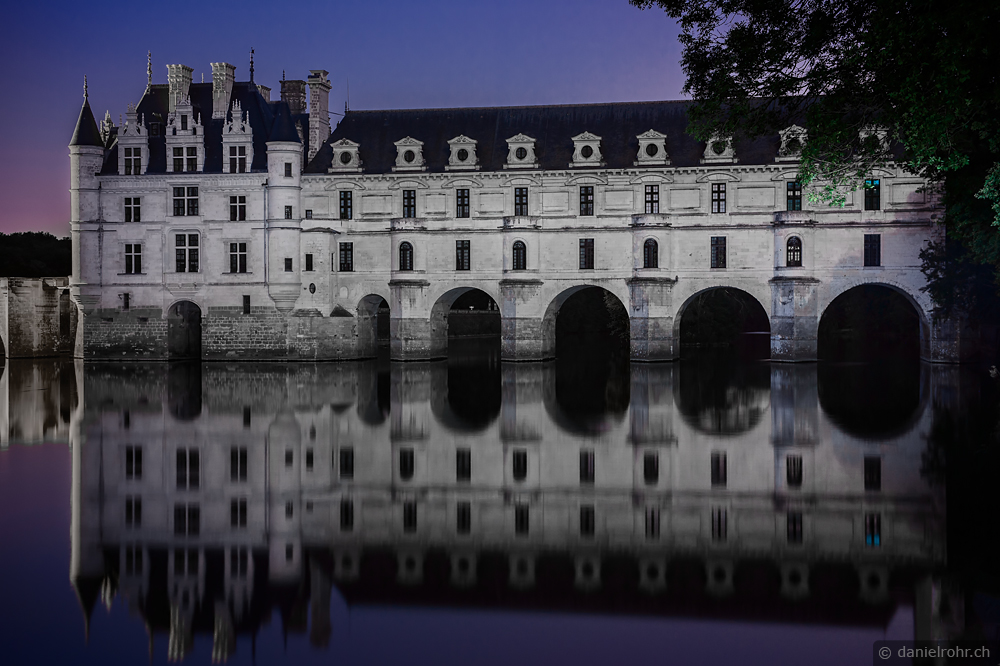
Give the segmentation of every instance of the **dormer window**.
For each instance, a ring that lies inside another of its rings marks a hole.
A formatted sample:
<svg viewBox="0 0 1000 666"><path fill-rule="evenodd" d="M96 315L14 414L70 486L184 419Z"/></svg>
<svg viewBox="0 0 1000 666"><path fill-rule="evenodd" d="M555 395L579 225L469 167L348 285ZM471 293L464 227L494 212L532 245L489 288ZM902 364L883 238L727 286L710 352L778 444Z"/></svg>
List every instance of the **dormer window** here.
<svg viewBox="0 0 1000 666"><path fill-rule="evenodd" d="M222 139L223 143L223 170L227 173L247 173L253 160L253 137L247 114L243 112L238 101L234 101L230 110L231 116L224 126Z"/></svg>
<svg viewBox="0 0 1000 666"><path fill-rule="evenodd" d="M585 132L572 138L574 145L574 151L572 161L569 165L571 167L596 167L603 166L600 144L601 137Z"/></svg>
<svg viewBox="0 0 1000 666"><path fill-rule="evenodd" d="M119 175L140 175L145 172L148 161L148 133L141 118L137 115L135 105L129 104L124 125L118 133L118 142L121 158L119 162Z"/></svg>
<svg viewBox="0 0 1000 666"><path fill-rule="evenodd" d="M461 135L448 141L450 152L449 161L445 168L447 170L479 170L478 158L476 152L477 141L463 135Z"/></svg>
<svg viewBox="0 0 1000 666"><path fill-rule="evenodd" d="M714 134L710 141L707 142L701 163L705 164L720 163L732 163L736 162L736 158L732 143L732 137L722 137Z"/></svg>
<svg viewBox="0 0 1000 666"><path fill-rule="evenodd" d="M523 134L518 134L513 137L507 139L508 147L508 153L507 162L503 168L536 168L538 165L535 150L535 139Z"/></svg>
<svg viewBox="0 0 1000 666"><path fill-rule="evenodd" d="M332 143L331 146L333 152L331 165L327 172L333 173L338 172L346 172L357 173L361 172L361 162L359 154L359 144L344 138Z"/></svg>
<svg viewBox="0 0 1000 666"><path fill-rule="evenodd" d="M410 137L406 137L394 143L397 149L397 155L395 165L392 171L421 171L426 170L424 158L422 152L423 146L423 142Z"/></svg>
<svg viewBox="0 0 1000 666"><path fill-rule="evenodd" d="M181 130L184 131L188 130L188 116L186 115L181 115Z"/></svg>
<svg viewBox="0 0 1000 666"><path fill-rule="evenodd" d="M640 166L662 166L669 165L670 163L666 147L666 135L651 129L637 136L639 145L636 159L633 165Z"/></svg>
<svg viewBox="0 0 1000 666"><path fill-rule="evenodd" d="M807 135L807 131L803 128L796 125L793 125L779 132L781 143L776 160L777 162L788 161L798 161L805 143Z"/></svg>

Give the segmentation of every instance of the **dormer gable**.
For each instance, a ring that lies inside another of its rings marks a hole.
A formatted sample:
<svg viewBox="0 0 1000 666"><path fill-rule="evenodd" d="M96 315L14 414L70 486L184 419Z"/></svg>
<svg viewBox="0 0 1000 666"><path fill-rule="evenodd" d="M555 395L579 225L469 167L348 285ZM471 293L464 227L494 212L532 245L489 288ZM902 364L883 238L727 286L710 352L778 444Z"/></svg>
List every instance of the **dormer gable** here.
<svg viewBox="0 0 1000 666"><path fill-rule="evenodd" d="M636 159L633 164L636 166L662 166L669 165L670 161L666 146L666 135L651 129L636 136L639 145Z"/></svg>
<svg viewBox="0 0 1000 666"><path fill-rule="evenodd" d="M253 149L253 131L249 121L249 116L247 112L243 111L238 100L230 106L227 120L224 126L222 139L223 147L223 173L246 173L250 171L254 156Z"/></svg>
<svg viewBox="0 0 1000 666"><path fill-rule="evenodd" d="M464 135L460 135L448 141L450 152L448 164L445 167L446 170L478 170L480 168L476 151L477 141Z"/></svg>
<svg viewBox="0 0 1000 666"><path fill-rule="evenodd" d="M136 106L130 103L127 108L125 123L118 133L119 158L118 163L119 175L140 175L147 173L148 161L148 130L145 126L142 117L137 114Z"/></svg>
<svg viewBox="0 0 1000 666"><path fill-rule="evenodd" d="M394 143L397 150L397 155L393 171L422 171L426 170L425 161L423 154L423 142L408 136Z"/></svg>
<svg viewBox="0 0 1000 666"><path fill-rule="evenodd" d="M204 129L191 104L190 97L185 95L179 98L174 111L168 114L166 126L167 173L204 171Z"/></svg>
<svg viewBox="0 0 1000 666"><path fill-rule="evenodd" d="M790 162L799 160L807 137L807 130L797 125L792 125L779 132L780 139L781 143L775 160L778 162Z"/></svg>
<svg viewBox="0 0 1000 666"><path fill-rule="evenodd" d="M574 149L572 160L569 164L570 168L591 167L599 167L604 165L601 152L601 137L595 135L586 131L576 136L572 137L574 144Z"/></svg>
<svg viewBox="0 0 1000 666"><path fill-rule="evenodd" d="M519 134L507 139L508 147L508 152L507 161L504 167L505 169L524 168L537 168L538 164L535 149L536 140L520 132Z"/></svg>
<svg viewBox="0 0 1000 666"><path fill-rule="evenodd" d="M332 153L332 158L331 165L328 170L329 173L359 173L363 170L359 152L360 144L344 138L331 143Z"/></svg>
<svg viewBox="0 0 1000 666"><path fill-rule="evenodd" d="M722 137L718 135L713 135L710 141L707 142L703 156L701 160L701 164L731 164L737 161L734 149L732 143L732 137Z"/></svg>

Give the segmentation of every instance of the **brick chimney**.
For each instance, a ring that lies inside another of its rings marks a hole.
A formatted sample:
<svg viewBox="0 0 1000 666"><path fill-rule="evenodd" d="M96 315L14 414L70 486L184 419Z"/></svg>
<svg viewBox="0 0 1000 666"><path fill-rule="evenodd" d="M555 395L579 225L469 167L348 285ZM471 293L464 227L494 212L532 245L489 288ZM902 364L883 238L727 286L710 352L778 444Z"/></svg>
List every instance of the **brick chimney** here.
<svg viewBox="0 0 1000 666"><path fill-rule="evenodd" d="M235 79L235 66L228 63L220 62L218 63L211 63L212 71L213 97L213 106L212 119L224 119L228 110L230 100Z"/></svg>
<svg viewBox="0 0 1000 666"><path fill-rule="evenodd" d="M168 112L172 113L176 110L177 103L180 99L189 97L192 80L193 69L185 65L179 64L166 65L168 72L168 85L169 89L168 100Z"/></svg>
<svg viewBox="0 0 1000 666"><path fill-rule="evenodd" d="M301 80L282 80L280 96L282 101L289 103L291 115L302 114L306 112L306 82Z"/></svg>
<svg viewBox="0 0 1000 666"><path fill-rule="evenodd" d="M329 94L331 87L328 78L328 70L311 70L308 79L308 84L310 89L309 104L309 136L307 162L311 161L331 133L329 115Z"/></svg>

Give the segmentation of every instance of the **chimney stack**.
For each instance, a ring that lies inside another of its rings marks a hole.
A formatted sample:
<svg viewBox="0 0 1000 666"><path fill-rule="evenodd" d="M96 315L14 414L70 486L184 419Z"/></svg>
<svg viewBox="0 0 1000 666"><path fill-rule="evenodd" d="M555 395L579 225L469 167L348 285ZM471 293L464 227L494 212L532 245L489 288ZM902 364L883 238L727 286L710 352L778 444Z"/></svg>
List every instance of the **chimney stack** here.
<svg viewBox="0 0 1000 666"><path fill-rule="evenodd" d="M309 105L309 136L307 162L311 161L331 133L329 114L329 94L331 87L328 78L328 70L311 70L308 79L308 84L310 88Z"/></svg>
<svg viewBox="0 0 1000 666"><path fill-rule="evenodd" d="M306 85L305 81L299 80L281 80L281 91L280 95L281 99L289 104L291 114L295 115L305 113L306 109Z"/></svg>
<svg viewBox="0 0 1000 666"><path fill-rule="evenodd" d="M168 84L169 88L168 101L168 112L171 113L175 111L177 103L180 99L189 97L192 82L193 68L180 64L166 65L168 72Z"/></svg>
<svg viewBox="0 0 1000 666"><path fill-rule="evenodd" d="M220 62L218 63L211 63L212 71L213 97L213 106L212 119L224 119L227 113L230 100L235 79L235 66L228 63Z"/></svg>

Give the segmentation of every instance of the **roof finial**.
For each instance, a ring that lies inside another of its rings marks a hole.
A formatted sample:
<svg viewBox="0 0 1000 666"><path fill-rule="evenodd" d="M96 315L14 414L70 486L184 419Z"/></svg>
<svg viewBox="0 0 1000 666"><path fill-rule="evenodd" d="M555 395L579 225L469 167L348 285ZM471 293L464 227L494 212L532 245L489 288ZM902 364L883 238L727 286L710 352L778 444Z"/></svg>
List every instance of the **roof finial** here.
<svg viewBox="0 0 1000 666"><path fill-rule="evenodd" d="M282 75L282 81L285 81L285 71L283 68Z"/></svg>
<svg viewBox="0 0 1000 666"><path fill-rule="evenodd" d="M253 83L254 81L254 50L255 49L251 48L250 55L250 82Z"/></svg>
<svg viewBox="0 0 1000 666"><path fill-rule="evenodd" d="M151 51L147 51L147 88L151 87L152 83L152 74L151 55Z"/></svg>
<svg viewBox="0 0 1000 666"><path fill-rule="evenodd" d="M88 98L88 86L87 77L85 74L84 81L84 96L85 102Z"/></svg>

